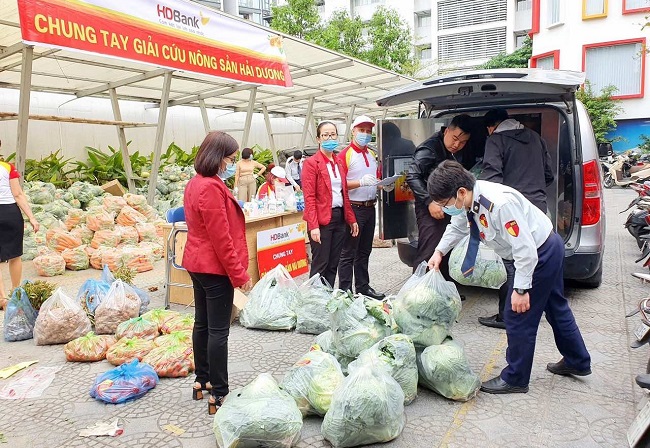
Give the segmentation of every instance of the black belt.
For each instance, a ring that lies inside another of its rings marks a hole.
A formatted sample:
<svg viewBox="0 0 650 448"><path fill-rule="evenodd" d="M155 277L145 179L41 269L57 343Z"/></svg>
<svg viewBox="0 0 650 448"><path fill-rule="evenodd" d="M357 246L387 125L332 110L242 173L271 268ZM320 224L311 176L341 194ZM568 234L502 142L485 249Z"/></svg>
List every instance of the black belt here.
<svg viewBox="0 0 650 448"><path fill-rule="evenodd" d="M367 201L350 201L351 205L369 207L374 207L376 204L376 200L369 200Z"/></svg>

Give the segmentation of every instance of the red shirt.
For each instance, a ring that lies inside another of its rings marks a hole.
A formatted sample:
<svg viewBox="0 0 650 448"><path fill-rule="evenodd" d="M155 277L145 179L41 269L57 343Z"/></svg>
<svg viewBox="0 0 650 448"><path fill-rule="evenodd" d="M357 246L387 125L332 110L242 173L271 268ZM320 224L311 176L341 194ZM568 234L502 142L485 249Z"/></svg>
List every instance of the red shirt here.
<svg viewBox="0 0 650 448"><path fill-rule="evenodd" d="M319 150L317 154L304 161L302 172L302 187L305 203L303 218L307 223L309 230L317 229L321 226L326 225L331 221L332 199L332 184L327 166L328 164L335 163L339 166L339 172L344 173L335 155L332 162ZM345 220L350 225L356 222L356 218L350 204L345 176L341 175L343 202L343 208Z"/></svg>
<svg viewBox="0 0 650 448"><path fill-rule="evenodd" d="M250 278L247 272L249 258L245 230L245 217L237 201L219 177L204 177L197 174L186 186L184 196L184 208L188 230L188 235L183 257L183 267L191 272L227 275L235 288L246 283Z"/></svg>

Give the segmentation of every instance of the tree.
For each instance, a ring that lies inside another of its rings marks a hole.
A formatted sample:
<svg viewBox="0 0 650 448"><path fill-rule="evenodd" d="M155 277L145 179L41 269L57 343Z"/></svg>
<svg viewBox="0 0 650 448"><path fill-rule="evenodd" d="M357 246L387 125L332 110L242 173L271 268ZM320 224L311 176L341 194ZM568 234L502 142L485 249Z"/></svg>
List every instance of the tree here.
<svg viewBox="0 0 650 448"><path fill-rule="evenodd" d="M532 40L527 37L521 47L509 54L503 52L492 58L487 62L479 67L485 69L512 68L528 68L528 62L532 55Z"/></svg>
<svg viewBox="0 0 650 448"><path fill-rule="evenodd" d="M583 88L579 89L575 96L584 104L590 118L596 139L597 143L611 143L612 139L607 139L606 135L616 129L617 124L615 120L616 115L623 110L619 101L612 99L612 95L618 89L614 86L610 85L602 89L600 94L596 94L593 90L591 83L587 80Z"/></svg>
<svg viewBox="0 0 650 448"><path fill-rule="evenodd" d="M272 6L272 15L271 28L281 32L295 36L302 39L308 40L313 42L318 39L322 31L322 26L320 16L316 4L313 0L288 0L286 5L278 6Z"/></svg>
<svg viewBox="0 0 650 448"><path fill-rule="evenodd" d="M642 134L638 137L640 138L641 142L638 146L639 149L644 153L650 153L650 137L644 134Z"/></svg>
<svg viewBox="0 0 650 448"><path fill-rule="evenodd" d="M379 7L375 12L367 25L367 39L368 49L364 52L363 59L368 62L402 74L413 75L419 68L418 64L413 55L412 34L407 24L403 21L395 10L383 7Z"/></svg>
<svg viewBox="0 0 650 448"><path fill-rule="evenodd" d="M340 52L353 57L363 58L363 47L364 43L362 31L363 27L363 23L359 17L351 18L345 9L334 12L327 23L318 37L316 43L327 48Z"/></svg>

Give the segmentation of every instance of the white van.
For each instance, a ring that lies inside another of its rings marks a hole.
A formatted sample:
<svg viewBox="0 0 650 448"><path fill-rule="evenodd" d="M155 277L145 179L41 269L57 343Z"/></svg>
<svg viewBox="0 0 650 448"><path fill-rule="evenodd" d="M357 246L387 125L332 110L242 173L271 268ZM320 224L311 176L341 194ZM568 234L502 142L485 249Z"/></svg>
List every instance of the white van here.
<svg viewBox="0 0 650 448"><path fill-rule="evenodd" d="M487 135L482 118L489 109L497 107L505 108L511 117L539 133L546 143L554 165L555 182L547 188L548 208L557 231L565 240L565 279L576 280L585 287L598 287L601 283L605 233L605 221L601 172L596 141L585 107L575 98L575 92L585 81L584 73L536 69L498 69L455 73L408 85L389 93L377 101L378 106L389 107L412 102L417 109L419 118L379 120L377 134L384 177L407 170L415 148L458 114L465 113L475 118L470 144L462 151L472 151L478 159L482 156ZM380 205L380 233L383 239L397 239L401 260L407 264L412 263L417 236L412 195L404 182L399 182L393 193L383 193Z"/></svg>

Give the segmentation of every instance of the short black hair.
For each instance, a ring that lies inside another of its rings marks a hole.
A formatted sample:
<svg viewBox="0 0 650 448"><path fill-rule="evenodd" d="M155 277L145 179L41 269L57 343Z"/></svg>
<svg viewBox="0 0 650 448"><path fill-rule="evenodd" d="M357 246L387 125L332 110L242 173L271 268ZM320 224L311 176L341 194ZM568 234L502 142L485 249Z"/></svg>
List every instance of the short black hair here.
<svg viewBox="0 0 650 448"><path fill-rule="evenodd" d="M485 127L490 127L495 126L504 121L509 119L509 115L506 109L500 108L495 108L490 110L484 115L483 119Z"/></svg>
<svg viewBox="0 0 650 448"><path fill-rule="evenodd" d="M251 156L253 152L251 148L247 147L242 150L241 156L243 159L247 159Z"/></svg>
<svg viewBox="0 0 650 448"><path fill-rule="evenodd" d="M205 177L212 177L219 173L223 159L236 153L239 147L235 139L227 133L220 131L212 131L207 134L198 151L195 159L194 166L197 173Z"/></svg>
<svg viewBox="0 0 650 448"><path fill-rule="evenodd" d="M299 150L295 150L293 154L294 159L301 159L302 157L302 152Z"/></svg>
<svg viewBox="0 0 650 448"><path fill-rule="evenodd" d="M429 194L433 201L437 202L445 200L455 196L459 188L463 187L470 191L474 189L475 183L475 179L473 175L462 166L459 162L452 160L445 160L432 172L428 179L427 188Z"/></svg>
<svg viewBox="0 0 650 448"><path fill-rule="evenodd" d="M471 134L472 128L472 120L470 116L466 114L461 114L454 116L450 123L447 127L451 129L460 128L464 133Z"/></svg>

